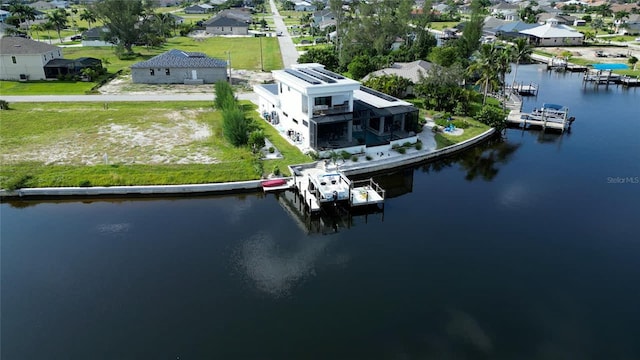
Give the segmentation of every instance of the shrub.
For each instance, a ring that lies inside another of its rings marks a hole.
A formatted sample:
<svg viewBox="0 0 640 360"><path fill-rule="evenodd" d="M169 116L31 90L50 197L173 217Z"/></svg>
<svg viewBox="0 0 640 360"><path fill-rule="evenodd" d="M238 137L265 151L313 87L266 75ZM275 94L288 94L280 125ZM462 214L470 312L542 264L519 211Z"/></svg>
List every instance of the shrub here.
<svg viewBox="0 0 640 360"><path fill-rule="evenodd" d="M231 86L228 82L224 81L217 81L214 86L215 88L215 109L221 110L228 109L232 107L237 107L237 103Z"/></svg>
<svg viewBox="0 0 640 360"><path fill-rule="evenodd" d="M88 180L82 180L79 184L80 187L91 187L92 185L90 181Z"/></svg>
<svg viewBox="0 0 640 360"><path fill-rule="evenodd" d="M406 142L401 146L406 147L411 147L412 145L412 143L408 142Z"/></svg>
<svg viewBox="0 0 640 360"><path fill-rule="evenodd" d="M351 161L356 162L358 161L358 157L356 155L352 155L354 156L351 156Z"/></svg>
<svg viewBox="0 0 640 360"><path fill-rule="evenodd" d="M406 152L406 148L402 147L398 148L397 151L401 154L405 154Z"/></svg>
<svg viewBox="0 0 640 360"><path fill-rule="evenodd" d="M26 175L19 175L15 177L10 178L6 183L6 189L11 191L23 188L30 186L28 185L29 181L33 179L33 175L24 174Z"/></svg>
<svg viewBox="0 0 640 360"><path fill-rule="evenodd" d="M265 145L265 136L262 130L255 130L250 133L248 139L248 144L250 147L253 153L256 153L260 151Z"/></svg>
<svg viewBox="0 0 640 360"><path fill-rule="evenodd" d="M277 176L281 174L281 172L278 165L275 165L273 169L272 173Z"/></svg>
<svg viewBox="0 0 640 360"><path fill-rule="evenodd" d="M320 158L318 153L314 151L309 151L305 154L308 156L314 161L319 159Z"/></svg>
<svg viewBox="0 0 640 360"><path fill-rule="evenodd" d="M369 155L366 155L366 160L371 161L372 159L373 158Z"/></svg>
<svg viewBox="0 0 640 360"><path fill-rule="evenodd" d="M415 145L416 150L420 150L424 147L423 146L422 142L417 142Z"/></svg>
<svg viewBox="0 0 640 360"><path fill-rule="evenodd" d="M249 121L246 119L242 110L236 107L224 111L222 115L223 121L222 128L224 137L233 145L237 147L242 146L248 143L248 139Z"/></svg>
<svg viewBox="0 0 640 360"><path fill-rule="evenodd" d="M272 146L270 146L268 150L269 152L269 153L273 154L275 152L275 148Z"/></svg>
<svg viewBox="0 0 640 360"><path fill-rule="evenodd" d="M476 115L475 119L487 125L500 130L506 128L506 116L502 110L493 106L485 105Z"/></svg>
<svg viewBox="0 0 640 360"><path fill-rule="evenodd" d="M0 100L0 110L8 110L10 109L9 104L9 102L5 100Z"/></svg>
<svg viewBox="0 0 640 360"><path fill-rule="evenodd" d="M343 160L348 160L351 156L351 154L349 152L345 151L341 151L340 156Z"/></svg>

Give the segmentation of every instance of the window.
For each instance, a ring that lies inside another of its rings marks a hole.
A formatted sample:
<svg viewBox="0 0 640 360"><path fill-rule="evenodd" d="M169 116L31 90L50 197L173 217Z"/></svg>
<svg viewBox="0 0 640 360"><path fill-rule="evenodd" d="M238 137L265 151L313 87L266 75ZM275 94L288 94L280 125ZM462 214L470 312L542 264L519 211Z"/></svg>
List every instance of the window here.
<svg viewBox="0 0 640 360"><path fill-rule="evenodd" d="M150 76L154 76L155 74L155 73L154 69L150 69Z"/></svg>
<svg viewBox="0 0 640 360"><path fill-rule="evenodd" d="M17 57L13 56L10 58L12 59L12 63L15 64L17 63L16 58Z"/></svg>
<svg viewBox="0 0 640 360"><path fill-rule="evenodd" d="M332 103L332 99L331 96L327 96L325 97L316 97L314 100L316 106L321 105L326 105L327 107L331 107Z"/></svg>
<svg viewBox="0 0 640 360"><path fill-rule="evenodd" d="M288 114L285 112L283 112L283 115L286 117L288 117Z"/></svg>
<svg viewBox="0 0 640 360"><path fill-rule="evenodd" d="M165 68L165 73L168 77L170 74L170 69L168 68L166 70Z"/></svg>
<svg viewBox="0 0 640 360"><path fill-rule="evenodd" d="M292 121L297 124L299 124L298 119L297 121L294 117L292 120Z"/></svg>
<svg viewBox="0 0 640 360"><path fill-rule="evenodd" d="M303 125L306 127L310 126L309 125L307 121L306 120L302 120Z"/></svg>

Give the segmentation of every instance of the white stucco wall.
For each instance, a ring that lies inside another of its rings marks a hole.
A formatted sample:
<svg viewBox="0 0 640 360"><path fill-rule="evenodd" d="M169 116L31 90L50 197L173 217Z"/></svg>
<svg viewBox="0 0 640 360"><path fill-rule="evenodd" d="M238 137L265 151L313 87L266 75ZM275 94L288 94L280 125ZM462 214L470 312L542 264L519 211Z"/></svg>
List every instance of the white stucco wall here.
<svg viewBox="0 0 640 360"><path fill-rule="evenodd" d="M62 50L56 50L41 54L23 55L1 54L0 57L0 79L5 80L20 80L20 74L24 74L28 75L28 80L45 80L45 75L43 66L50 60L56 58L62 58ZM12 61L15 55L15 63Z"/></svg>

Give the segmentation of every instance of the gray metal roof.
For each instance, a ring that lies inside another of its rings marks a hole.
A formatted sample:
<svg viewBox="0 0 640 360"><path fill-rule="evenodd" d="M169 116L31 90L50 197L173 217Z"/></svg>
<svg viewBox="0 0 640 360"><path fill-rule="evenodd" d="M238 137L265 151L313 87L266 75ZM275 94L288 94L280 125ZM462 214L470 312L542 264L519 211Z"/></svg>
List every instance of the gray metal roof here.
<svg viewBox="0 0 640 360"><path fill-rule="evenodd" d="M41 54L53 51L60 50L60 48L46 43L32 40L20 37L2 37L0 40L0 53L8 55L30 55Z"/></svg>
<svg viewBox="0 0 640 360"><path fill-rule="evenodd" d="M231 17L227 15L220 15L220 14L204 22L205 27L217 27L221 26L240 27L248 27L248 24L245 22L236 18Z"/></svg>
<svg viewBox="0 0 640 360"><path fill-rule="evenodd" d="M131 68L226 68L227 64L226 61L206 56L204 53L194 52L186 52L179 50L173 49L156 56L146 61L140 62L132 65Z"/></svg>

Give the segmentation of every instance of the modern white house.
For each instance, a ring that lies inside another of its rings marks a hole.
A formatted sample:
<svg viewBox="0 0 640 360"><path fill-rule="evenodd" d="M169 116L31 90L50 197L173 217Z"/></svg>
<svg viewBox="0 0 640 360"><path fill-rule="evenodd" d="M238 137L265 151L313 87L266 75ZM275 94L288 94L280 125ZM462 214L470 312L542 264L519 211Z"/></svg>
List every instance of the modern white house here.
<svg viewBox="0 0 640 360"><path fill-rule="evenodd" d="M530 43L536 46L560 46L583 45L584 35L568 26L564 25L560 25L556 19L550 18L545 25L523 30L519 33L528 36Z"/></svg>
<svg viewBox="0 0 640 360"><path fill-rule="evenodd" d="M409 103L365 87L358 82L327 70L320 63L294 64L288 69L272 71L275 83L254 86L254 90L259 98L259 111L263 116L283 132L300 147L312 149L321 153L338 149L353 153L362 153L373 147L382 147L389 148L395 144L413 143L417 142L418 116L418 109Z"/></svg>
<svg viewBox="0 0 640 360"><path fill-rule="evenodd" d="M299 2L295 2L294 9L294 11L314 11L314 13L317 9L316 6L306 1L297 1Z"/></svg>
<svg viewBox="0 0 640 360"><path fill-rule="evenodd" d="M62 59L63 57L61 48L42 42L35 41L20 37L2 37L0 40L0 80L12 80L16 81L37 80L45 80L47 77L45 71L45 66L54 59Z"/></svg>

